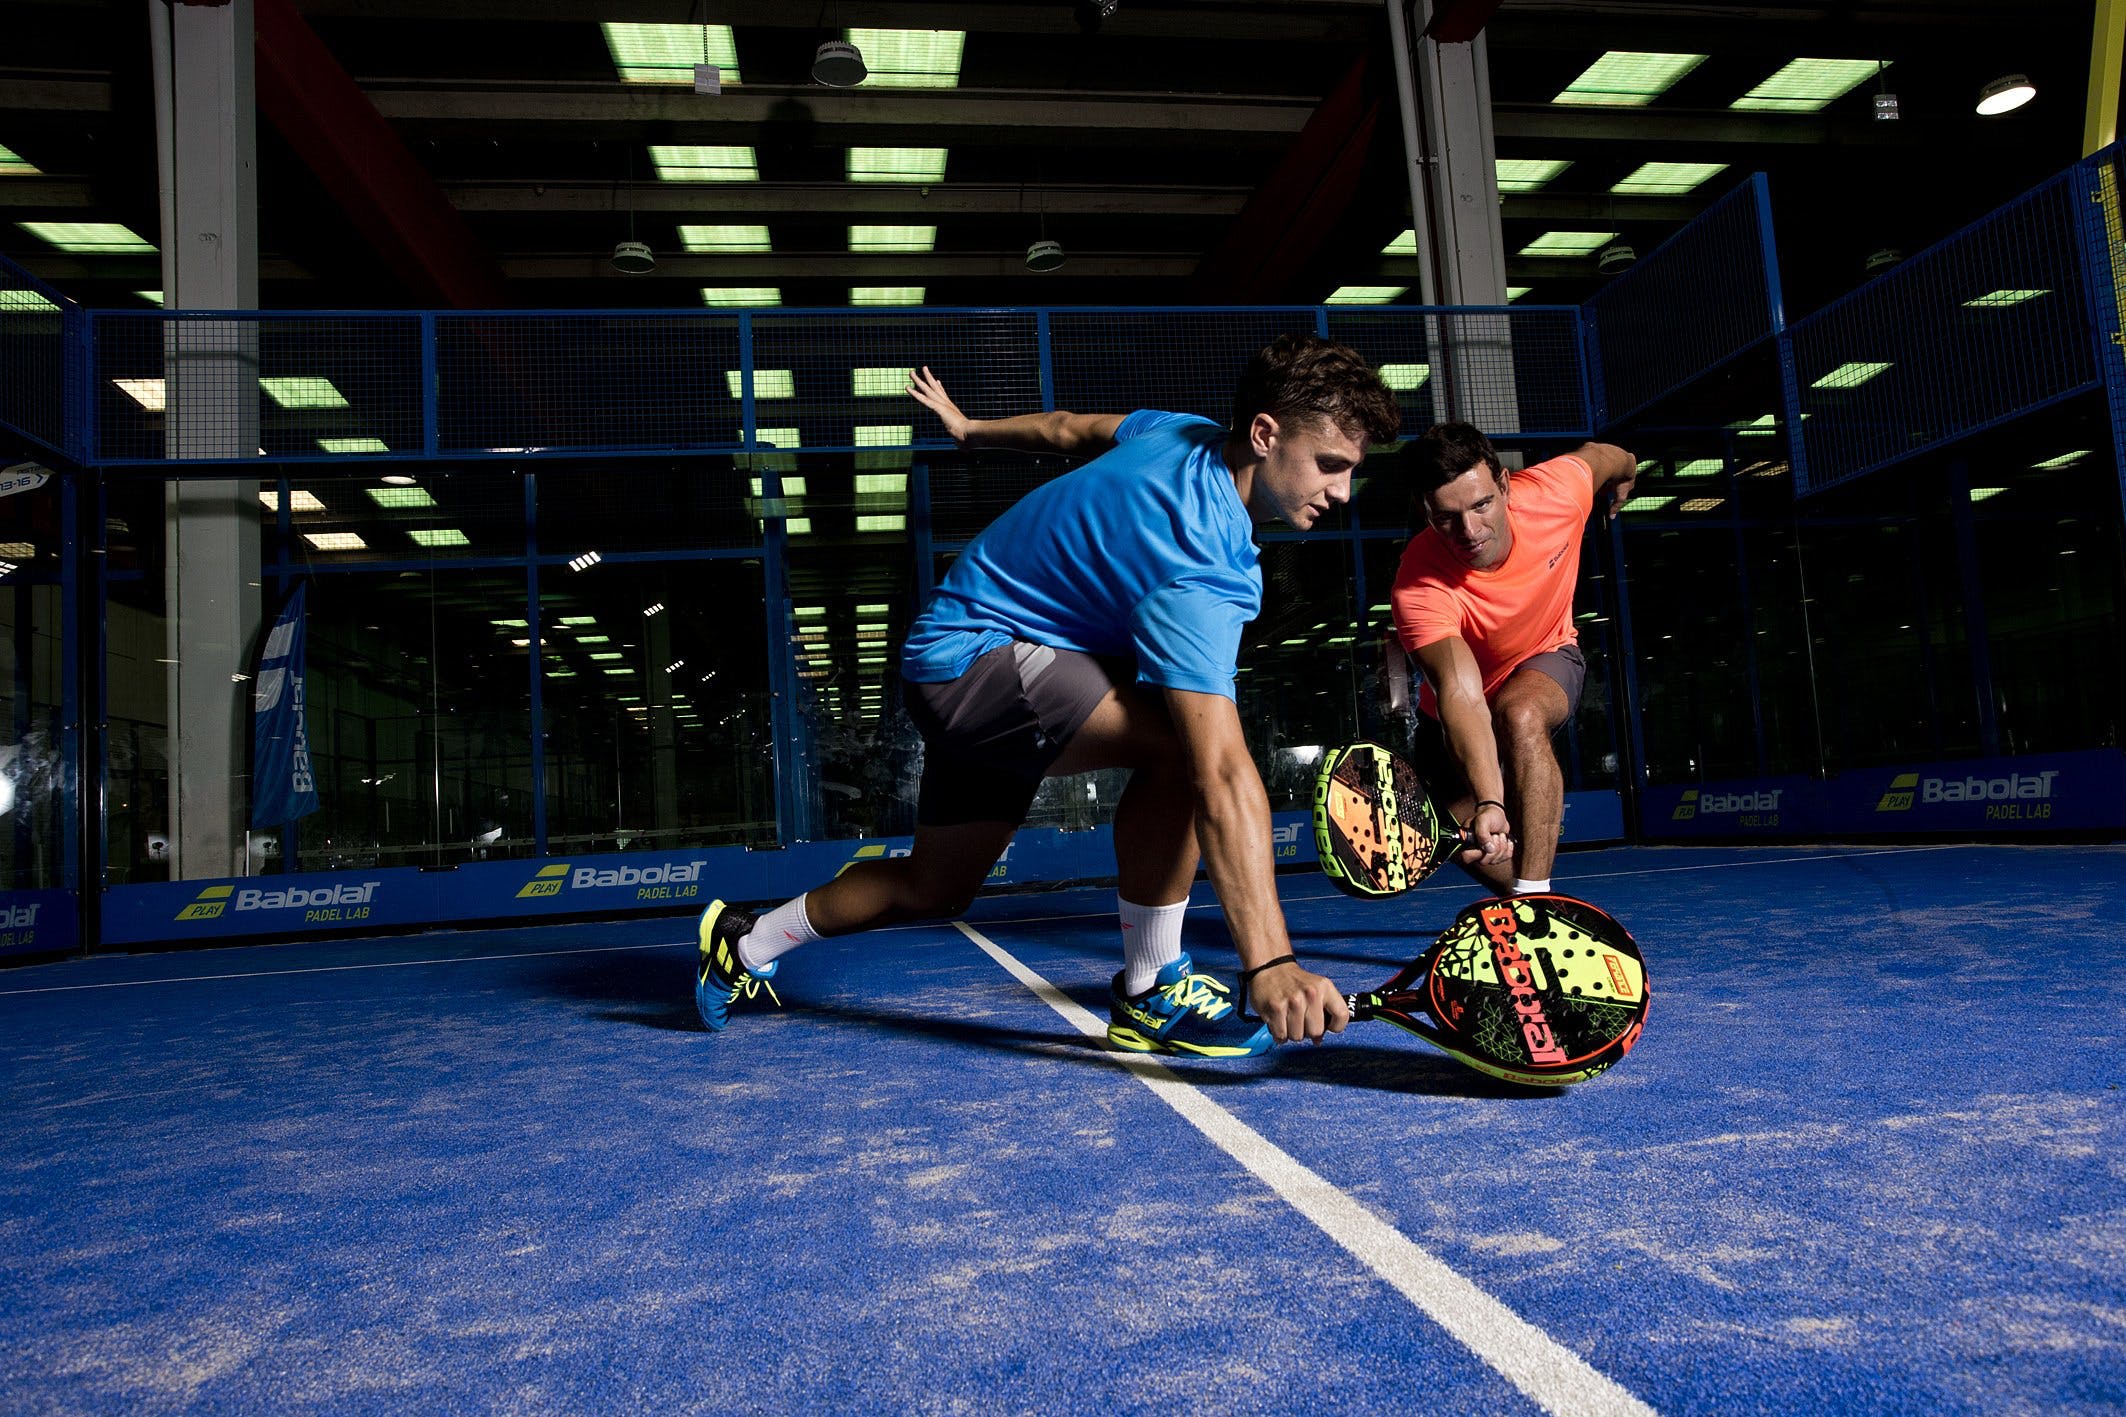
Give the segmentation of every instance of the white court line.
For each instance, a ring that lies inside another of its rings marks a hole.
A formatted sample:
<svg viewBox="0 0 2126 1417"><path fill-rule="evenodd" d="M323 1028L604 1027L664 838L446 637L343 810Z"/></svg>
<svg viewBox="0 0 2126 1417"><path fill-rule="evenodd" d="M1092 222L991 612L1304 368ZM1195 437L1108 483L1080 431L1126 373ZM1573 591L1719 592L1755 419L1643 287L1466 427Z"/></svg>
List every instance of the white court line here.
<svg viewBox="0 0 2126 1417"><path fill-rule="evenodd" d="M1116 1053L1107 1055L1346 1250L1419 1307L1431 1319L1544 1409L1557 1414L1654 1414L1654 1409L1289 1155L1155 1059L1142 1055ZM965 922L954 922L958 929L1083 1034L1104 1038L1105 1025L1039 974Z"/></svg>
<svg viewBox="0 0 2126 1417"><path fill-rule="evenodd" d="M161 984L208 982L243 979L411 967L415 966L673 948L681 942L657 943L434 958L396 961L375 961L352 964L190 976L174 976L152 979L64 985L0 991L0 997L132 987Z"/></svg>

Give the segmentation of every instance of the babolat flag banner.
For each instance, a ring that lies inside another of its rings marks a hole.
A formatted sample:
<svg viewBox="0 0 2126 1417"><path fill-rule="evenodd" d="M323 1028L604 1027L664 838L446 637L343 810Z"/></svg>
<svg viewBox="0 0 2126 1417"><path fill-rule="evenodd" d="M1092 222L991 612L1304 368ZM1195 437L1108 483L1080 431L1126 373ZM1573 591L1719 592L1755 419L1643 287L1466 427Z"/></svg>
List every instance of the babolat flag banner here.
<svg viewBox="0 0 2126 1417"><path fill-rule="evenodd" d="M298 581L282 608L261 651L255 679L252 782L253 792L252 828L271 828L318 810L320 806L308 744L304 700L304 635L307 582Z"/></svg>

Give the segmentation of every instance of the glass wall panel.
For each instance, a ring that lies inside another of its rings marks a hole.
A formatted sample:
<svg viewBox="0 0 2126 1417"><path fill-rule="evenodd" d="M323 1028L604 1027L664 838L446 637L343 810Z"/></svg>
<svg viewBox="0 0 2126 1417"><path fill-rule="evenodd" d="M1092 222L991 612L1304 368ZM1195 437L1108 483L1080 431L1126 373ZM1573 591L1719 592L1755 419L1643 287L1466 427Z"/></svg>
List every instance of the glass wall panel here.
<svg viewBox="0 0 2126 1417"><path fill-rule="evenodd" d="M64 779L61 704L60 535L60 486L57 480L0 499L0 890L53 887L62 884L61 793Z"/></svg>
<svg viewBox="0 0 2126 1417"><path fill-rule="evenodd" d="M773 747L761 562L749 559L599 564L578 572L550 564L541 568L542 668L549 845L554 854L703 845L766 845L776 841ZM490 619L489 634L513 648L512 673L524 685L529 663L521 604Z"/></svg>
<svg viewBox="0 0 2126 1417"><path fill-rule="evenodd" d="M524 573L438 570L356 571L316 576L309 590L306 691L309 736L321 807L300 821L299 851L289 866L305 870L456 863L533 854L528 681L523 649L499 631L494 619L521 617L525 599Z"/></svg>
<svg viewBox="0 0 2126 1417"><path fill-rule="evenodd" d="M1379 648L1370 639L1362 654L1357 645L1358 615L1347 540L1325 538L1268 540L1260 546L1265 600L1261 616L1244 630L1239 657L1238 702L1243 729L1264 779L1273 812L1310 808L1314 773L1323 749L1352 739L1363 708L1379 696Z"/></svg>
<svg viewBox="0 0 2126 1417"><path fill-rule="evenodd" d="M165 615L164 483L148 480L112 479L105 488L105 559L107 579L105 679L105 882L111 884L166 880L170 873L168 736L169 655Z"/></svg>

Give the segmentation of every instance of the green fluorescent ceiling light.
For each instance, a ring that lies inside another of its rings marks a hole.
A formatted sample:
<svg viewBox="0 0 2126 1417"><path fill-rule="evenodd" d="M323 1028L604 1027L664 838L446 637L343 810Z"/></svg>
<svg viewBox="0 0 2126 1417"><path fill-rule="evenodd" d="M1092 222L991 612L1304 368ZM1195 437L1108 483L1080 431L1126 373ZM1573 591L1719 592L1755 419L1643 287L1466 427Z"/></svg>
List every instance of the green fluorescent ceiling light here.
<svg viewBox="0 0 2126 1417"><path fill-rule="evenodd" d="M850 225L849 230L850 251L855 252L932 252L935 246L936 230L935 225Z"/></svg>
<svg viewBox="0 0 2126 1417"><path fill-rule="evenodd" d="M1538 190L1571 165L1569 160L1495 159L1496 188L1502 192L1530 192ZM1414 253L1414 231L1409 233L1411 240L1410 255Z"/></svg>
<svg viewBox="0 0 2126 1417"><path fill-rule="evenodd" d="M165 303L164 291L158 290L140 290L132 293L138 297L158 307L162 307Z"/></svg>
<svg viewBox="0 0 2126 1417"><path fill-rule="evenodd" d="M1558 104L1596 106L1645 106L1709 57L1705 55L1655 52L1610 51L1586 69L1551 100Z"/></svg>
<svg viewBox="0 0 2126 1417"><path fill-rule="evenodd" d="M1846 362L1812 383L1811 387L1819 389L1849 389L1864 383L1891 367L1889 362L1863 362Z"/></svg>
<svg viewBox="0 0 2126 1417"><path fill-rule="evenodd" d="M327 507L308 489L291 489L290 508L292 512L324 512ZM261 503L266 509L278 512L279 499L277 491L261 491L258 496Z"/></svg>
<svg viewBox="0 0 2126 1417"><path fill-rule="evenodd" d="M1532 287L1520 286L1507 286L1506 297L1509 302L1516 301L1531 292Z"/></svg>
<svg viewBox="0 0 2126 1417"><path fill-rule="evenodd" d="M1688 193L1728 167L1726 163L1647 162L1619 181L1609 190L1613 193L1627 195L1678 195Z"/></svg>
<svg viewBox="0 0 2126 1417"><path fill-rule="evenodd" d="M407 533L415 543L424 547L469 546L469 539L463 531L455 528L440 528L436 529L412 529Z"/></svg>
<svg viewBox="0 0 2126 1417"><path fill-rule="evenodd" d="M1380 252L1384 255L1409 255L1413 256L1417 254L1416 239L1414 229L1406 229L1403 233L1386 244Z"/></svg>
<svg viewBox="0 0 2126 1417"><path fill-rule="evenodd" d="M1378 374L1390 390L1400 392L1414 391L1420 387L1429 376L1429 365L1425 363L1395 363L1379 365Z"/></svg>
<svg viewBox="0 0 2126 1417"><path fill-rule="evenodd" d="M316 549L322 551L342 551L366 549L366 543L358 534L341 532L326 532L322 533L306 533L305 538Z"/></svg>
<svg viewBox="0 0 2126 1417"><path fill-rule="evenodd" d="M856 397L893 397L902 395L906 389L913 370L903 367L859 367L852 370L852 394Z"/></svg>
<svg viewBox="0 0 2126 1417"><path fill-rule="evenodd" d="M589 653L588 658L593 661L618 661L624 657L621 652L606 651Z"/></svg>
<svg viewBox="0 0 2126 1417"><path fill-rule="evenodd" d="M368 495L380 508L393 509L427 508L436 505L432 496L423 487L382 487L365 489Z"/></svg>
<svg viewBox="0 0 2126 1417"><path fill-rule="evenodd" d="M888 286L884 287L855 287L850 290L850 305L855 306L919 306L923 304L926 293L926 287Z"/></svg>
<svg viewBox="0 0 2126 1417"><path fill-rule="evenodd" d="M0 144L0 175L11 176L30 176L41 175L40 171L6 146Z"/></svg>
<svg viewBox="0 0 2126 1417"><path fill-rule="evenodd" d="M1332 305L1355 304L1382 304L1391 302L1405 293L1409 287L1381 286L1339 286L1327 296L1324 303Z"/></svg>
<svg viewBox="0 0 2126 1417"><path fill-rule="evenodd" d="M741 83L732 29L724 25L708 25L608 22L601 24L612 59L622 82L692 84L694 64L707 63L718 65L724 86Z"/></svg>
<svg viewBox="0 0 2126 1417"><path fill-rule="evenodd" d="M812 529L812 523L810 517L789 517L785 519L786 532L790 537L809 535Z"/></svg>
<svg viewBox="0 0 2126 1417"><path fill-rule="evenodd" d="M559 618L557 623L563 626L584 626L597 624L594 616L565 616Z"/></svg>
<svg viewBox="0 0 2126 1417"><path fill-rule="evenodd" d="M782 495L785 499L799 499L809 494L805 478L798 476L785 476L780 479ZM749 480L750 495L757 497L763 496L763 478L753 478Z"/></svg>
<svg viewBox="0 0 2126 1417"><path fill-rule="evenodd" d="M690 253L763 253L772 251L767 225L680 225L678 229L683 249Z"/></svg>
<svg viewBox="0 0 2126 1417"><path fill-rule="evenodd" d="M1679 499L1672 496L1634 496L1628 500L1622 510L1626 512L1642 512L1666 510L1676 504Z"/></svg>
<svg viewBox="0 0 2126 1417"><path fill-rule="evenodd" d="M1686 513L1695 513L1711 511L1725 505L1726 498L1720 497L1697 497L1683 500L1680 504L1679 510Z"/></svg>
<svg viewBox="0 0 2126 1417"><path fill-rule="evenodd" d="M357 437L331 437L318 439L318 444L322 451L338 454L386 453L391 450L383 440L373 437Z"/></svg>
<svg viewBox="0 0 2126 1417"><path fill-rule="evenodd" d="M952 88L958 85L965 39L965 31L848 28L844 37L861 51L869 72L864 86L871 88Z"/></svg>
<svg viewBox="0 0 2126 1417"><path fill-rule="evenodd" d="M1543 234L1522 248L1519 254L1540 256L1583 255L1596 251L1615 240L1618 233L1585 231L1550 231Z"/></svg>
<svg viewBox="0 0 2126 1417"><path fill-rule="evenodd" d="M942 182L947 162L948 148L852 147L846 153L846 177L851 182L879 183L886 182L915 183Z"/></svg>
<svg viewBox="0 0 2126 1417"><path fill-rule="evenodd" d="M856 520L856 531L861 532L889 532L905 530L906 520L905 516L900 514L880 515L857 515Z"/></svg>
<svg viewBox="0 0 2126 1417"><path fill-rule="evenodd" d="M861 472L854 475L854 492L860 496L905 496L908 474L904 472Z"/></svg>
<svg viewBox="0 0 2126 1417"><path fill-rule="evenodd" d="M1818 111L1875 75L1881 66L1874 60L1795 58L1730 105L1735 110L1801 113Z"/></svg>
<svg viewBox="0 0 2126 1417"><path fill-rule="evenodd" d="M2006 492L2006 487L1971 487L1969 491L1969 499L1975 503L1983 502Z"/></svg>
<svg viewBox="0 0 2126 1417"><path fill-rule="evenodd" d="M2049 289L2000 289L1961 303L1967 308L1998 308L2012 306L2051 293Z"/></svg>
<svg viewBox="0 0 2126 1417"><path fill-rule="evenodd" d="M39 292L28 290L0 290L0 312L11 313L35 313L56 312L59 307Z"/></svg>
<svg viewBox="0 0 2126 1417"><path fill-rule="evenodd" d="M756 429L755 441L763 449L777 451L794 450L803 447L801 430L794 427L783 427L767 428Z"/></svg>
<svg viewBox="0 0 2126 1417"><path fill-rule="evenodd" d="M1718 458L1699 458L1680 463L1674 467L1674 475L1679 478L1698 478L1716 476L1723 470L1723 461Z"/></svg>
<svg viewBox="0 0 2126 1417"><path fill-rule="evenodd" d="M751 146L651 145L649 151L658 179L667 182L757 182L759 178L755 151Z"/></svg>
<svg viewBox="0 0 2126 1417"><path fill-rule="evenodd" d="M602 634L584 634L578 633L575 641L577 645L605 644L610 643L610 636Z"/></svg>
<svg viewBox="0 0 2126 1417"><path fill-rule="evenodd" d="M715 307L744 307L777 306L781 304L780 288L766 287L727 288L701 288L701 294L704 305Z"/></svg>
<svg viewBox="0 0 2126 1417"><path fill-rule="evenodd" d="M794 378L791 370L762 369L754 371L754 395L756 399L780 399L794 397ZM742 371L726 371L727 388L732 399L741 399L743 395L743 380Z"/></svg>
<svg viewBox="0 0 2126 1417"><path fill-rule="evenodd" d="M2037 470L2058 470L2071 465L2090 455L2090 450L2075 450L2031 465Z"/></svg>
<svg viewBox="0 0 2126 1417"><path fill-rule="evenodd" d="M490 625L505 628L528 628L528 621L521 619L490 619Z"/></svg>
<svg viewBox="0 0 2126 1417"><path fill-rule="evenodd" d="M20 229L66 253L85 254L110 254L153 253L157 248L122 225L114 223L36 222L17 222Z"/></svg>
<svg viewBox="0 0 2126 1417"><path fill-rule="evenodd" d="M328 379L314 376L261 377L260 385L279 407L292 410L334 409L349 407L348 401Z"/></svg>
<svg viewBox="0 0 2126 1417"><path fill-rule="evenodd" d="M890 607L887 603L862 603L855 606L855 613L860 615L883 614L889 613Z"/></svg>
<svg viewBox="0 0 2126 1417"><path fill-rule="evenodd" d="M859 425L854 428L853 444L860 448L891 448L904 447L913 443L913 425ZM878 613L883 613L883 607L877 607Z"/></svg>

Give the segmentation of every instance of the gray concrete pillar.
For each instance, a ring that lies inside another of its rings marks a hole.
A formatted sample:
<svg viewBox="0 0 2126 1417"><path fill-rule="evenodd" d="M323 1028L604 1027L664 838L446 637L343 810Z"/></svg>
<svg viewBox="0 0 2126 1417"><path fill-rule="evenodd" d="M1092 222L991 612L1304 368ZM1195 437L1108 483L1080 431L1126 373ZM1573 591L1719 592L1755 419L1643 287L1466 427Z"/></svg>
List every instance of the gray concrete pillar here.
<svg viewBox="0 0 2126 1417"><path fill-rule="evenodd" d="M250 670L261 618L260 513L255 479L173 481L166 493L166 597L172 874L175 879L248 873ZM155 60L165 302L168 310L255 310L258 299L253 0L207 5L146 0ZM259 453L259 341L256 323L246 320L171 320L165 324L165 440L171 457L225 460L253 458Z"/></svg>

